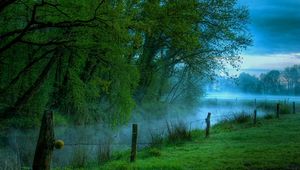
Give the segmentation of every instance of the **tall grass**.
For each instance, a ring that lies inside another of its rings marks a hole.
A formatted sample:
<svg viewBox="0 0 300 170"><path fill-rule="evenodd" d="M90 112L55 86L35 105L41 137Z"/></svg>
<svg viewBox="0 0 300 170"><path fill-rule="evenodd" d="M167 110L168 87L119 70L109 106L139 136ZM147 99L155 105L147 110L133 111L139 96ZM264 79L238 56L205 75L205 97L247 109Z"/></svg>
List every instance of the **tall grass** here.
<svg viewBox="0 0 300 170"><path fill-rule="evenodd" d="M233 119L233 121L240 124L248 122L251 120L251 116L245 112L241 112L241 113L234 114Z"/></svg>
<svg viewBox="0 0 300 170"><path fill-rule="evenodd" d="M74 149L70 164L72 168L83 168L87 165L88 161L88 153L86 149L87 148L84 148L80 146L80 147Z"/></svg>
<svg viewBox="0 0 300 170"><path fill-rule="evenodd" d="M113 143L112 139L108 138L110 139L105 139L104 142L100 143L102 144L98 146L98 150L97 157L98 163L101 164L106 162L110 160L111 159L112 151L112 141Z"/></svg>
<svg viewBox="0 0 300 170"><path fill-rule="evenodd" d="M176 143L188 140L191 140L191 133L188 127L184 122L180 121L176 123L174 123L166 122L167 130L167 137L168 143Z"/></svg>
<svg viewBox="0 0 300 170"><path fill-rule="evenodd" d="M154 131L156 132L149 130L150 138L150 147L155 148L159 148L163 145L164 139L164 131Z"/></svg>

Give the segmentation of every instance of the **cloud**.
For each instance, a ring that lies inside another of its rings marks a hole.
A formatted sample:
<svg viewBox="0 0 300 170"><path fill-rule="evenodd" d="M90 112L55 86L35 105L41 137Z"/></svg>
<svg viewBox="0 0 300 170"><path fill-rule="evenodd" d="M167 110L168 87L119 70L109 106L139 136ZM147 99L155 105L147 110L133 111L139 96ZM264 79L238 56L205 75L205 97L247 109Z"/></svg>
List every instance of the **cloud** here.
<svg viewBox="0 0 300 170"><path fill-rule="evenodd" d="M289 54L278 54L258 55L244 55L243 58L243 64L241 65L241 69L246 69L244 70L251 69L255 69L260 70L258 69L270 70L274 69L279 70L281 70L287 67L289 67L296 64L300 64L299 56L300 54L298 53L291 53Z"/></svg>
<svg viewBox="0 0 300 170"><path fill-rule="evenodd" d="M238 71L228 66L229 72L232 75L237 75L241 73L242 72L246 72L250 74L258 76L262 73L265 73L272 70L282 70L287 67L290 67L296 64L300 66L300 53L285 53L281 54L274 54L254 55L253 54L247 55L242 55L243 61L244 62L240 65L240 69Z"/></svg>
<svg viewBox="0 0 300 170"><path fill-rule="evenodd" d="M300 52L300 13L298 12L300 7L300 1L298 0L240 0L240 3L249 7L251 23L249 27L251 32L253 36L253 46L248 49L245 53L248 54L265 54L288 53L293 53Z"/></svg>

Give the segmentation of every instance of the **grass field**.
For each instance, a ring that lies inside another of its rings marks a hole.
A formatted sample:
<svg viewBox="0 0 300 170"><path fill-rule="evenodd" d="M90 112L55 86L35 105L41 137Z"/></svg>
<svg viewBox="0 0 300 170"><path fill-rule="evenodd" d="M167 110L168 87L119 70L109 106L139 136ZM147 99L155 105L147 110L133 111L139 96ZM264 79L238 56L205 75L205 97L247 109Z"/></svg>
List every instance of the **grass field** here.
<svg viewBox="0 0 300 170"><path fill-rule="evenodd" d="M240 124L229 122L222 123L212 128L210 137L205 140L203 131L192 131L192 140L184 142L180 144L165 144L160 148L147 148L138 152L138 157L135 163L129 163L129 152L125 152L114 156L113 160L101 165L91 163L86 167L81 169L120 170L140 169L143 170L188 170L233 169L268 169L276 170L286 169L293 170L300 169L300 114L290 115L282 115L280 119L260 119L257 125L253 126L251 122Z"/></svg>

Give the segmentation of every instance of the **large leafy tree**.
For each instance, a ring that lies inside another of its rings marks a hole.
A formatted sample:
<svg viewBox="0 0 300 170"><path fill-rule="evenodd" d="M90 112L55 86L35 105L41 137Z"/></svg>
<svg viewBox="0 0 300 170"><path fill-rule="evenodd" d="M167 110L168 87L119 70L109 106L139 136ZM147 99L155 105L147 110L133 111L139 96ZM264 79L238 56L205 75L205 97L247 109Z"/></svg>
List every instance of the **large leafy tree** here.
<svg viewBox="0 0 300 170"><path fill-rule="evenodd" d="M21 0L11 1L0 2L0 72L1 114L2 119L20 115L38 115L46 107L58 110L63 113L73 115L80 122L105 120L118 121L127 119L134 106L134 100L141 103L150 101L169 102L179 101L186 98L192 100L197 98L203 77L212 77L216 70L223 70L225 62L235 66L239 59L238 55L241 49L245 48L250 42L246 26L248 14L246 9L237 6L235 0L143 0L127 0L117 1L93 0L77 1L67 0L63 1L49 0Z"/></svg>
<svg viewBox="0 0 300 170"><path fill-rule="evenodd" d="M103 119L100 117L82 116L85 113L110 111L115 114L128 113L134 105L131 97L132 91L137 81L138 76L134 67L128 64L126 56L131 50L128 44L131 40L128 30L128 18L123 11L125 3L88 0L90 1L65 1L61 2L51 1L33 1L27 0L18 2L7 7L1 14L1 42L0 46L1 72L1 96L2 110L1 117L5 118L21 114L35 114L46 107L58 108L65 113L80 115L85 118L92 119ZM103 99L106 105L101 107L100 103ZM40 107L32 106L37 102ZM8 98L2 96L11 96Z"/></svg>
<svg viewBox="0 0 300 170"><path fill-rule="evenodd" d="M141 1L141 11L136 18L141 21L137 23L136 30L141 32L141 38L144 43L140 47L140 52L136 60L141 76L138 89L136 95L138 101L142 101L147 94L150 99L157 98L168 101L173 100L166 96L176 96L180 95L185 96L184 93L189 93L197 89L196 84L205 77L212 77L216 70L223 70L226 62L236 67L239 60L239 52L250 44L250 38L246 28L248 13L246 9L237 6L235 0L225 0L215 1L205 0L201 1L197 0L178 1L174 0L170 1L166 0ZM191 89L192 85L196 88Z"/></svg>

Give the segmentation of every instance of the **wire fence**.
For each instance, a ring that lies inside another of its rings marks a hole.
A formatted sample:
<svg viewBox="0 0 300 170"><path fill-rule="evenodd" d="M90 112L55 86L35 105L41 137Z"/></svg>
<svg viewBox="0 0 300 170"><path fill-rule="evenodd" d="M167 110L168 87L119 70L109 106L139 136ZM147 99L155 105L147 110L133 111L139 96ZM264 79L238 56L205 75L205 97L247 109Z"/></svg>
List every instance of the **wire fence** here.
<svg viewBox="0 0 300 170"><path fill-rule="evenodd" d="M211 114L210 120L209 121L214 123L212 125L216 124L219 122L224 121L228 121L233 120L239 117L240 116L248 116L248 118L256 119L256 112L254 116L254 110L261 109L263 109L256 106L258 105L256 100L252 100L255 102L253 110L253 112L249 113L250 112L246 113L244 112L239 114L235 113L227 113L226 115L216 114ZM190 130L188 131L194 130L201 129L203 130L207 128L207 118L199 118L195 120L185 121L181 120L174 123L174 122L166 120L166 124L168 125L169 124L184 123L184 125ZM89 146L87 145L102 146L106 146L108 143L92 143L88 142L84 143L72 143L66 142L65 145L68 146L75 146L84 145ZM153 132L157 134L162 134L163 137L165 137L169 134L166 133L161 131L166 131L166 126L163 127L153 128L148 128L148 132ZM112 146L130 146L132 142L129 141L125 142L115 142L109 143ZM156 143L150 142L143 142L143 139L142 142L138 142L137 145L152 145ZM294 108L295 106L295 102L288 102L284 100L280 102L286 104L290 104L294 103ZM139 133L139 136L143 136L147 135L147 133ZM276 105L273 106L273 108L274 112L276 112ZM141 125L140 123L139 128L144 128L142 124ZM276 116L276 113L273 114Z"/></svg>
<svg viewBox="0 0 300 170"><path fill-rule="evenodd" d="M192 130L203 129L207 128L207 118L201 118L203 119L199 119L188 121L179 121L170 122L166 121L166 124L172 124L176 126L176 124L181 123L183 123L190 132ZM107 143L87 142L79 142L75 143L69 142L65 142L65 145L68 146L77 146L81 145L86 146L92 145L97 146L107 146L108 144L112 146L130 146L131 144L131 142L129 141L127 142ZM210 119L211 122L215 122L215 124L220 121L223 121L228 120L228 121L232 120L236 117L240 116L239 114L216 115L214 115L212 114L211 118ZM165 127L160 127L156 128L153 128L149 129L146 128L150 133L153 132L157 134L162 134L163 137L166 137L167 133ZM139 142L136 144L141 145L152 145L157 143L149 142ZM151 135L149 133L147 134L139 133L139 136ZM242 116L246 116L253 117L253 115L252 114L248 114L246 115L242 115ZM143 125L139 125L139 128L143 129ZM193 128L192 126L194 125L196 124L198 125Z"/></svg>
<svg viewBox="0 0 300 170"><path fill-rule="evenodd" d="M83 147L86 151L91 153L88 155L96 155L97 149L100 148L111 147L111 151L116 150L130 150L132 143L132 131L131 124L120 129L124 130L115 135L108 131L107 136L102 130L102 128L97 127L93 129L95 131L92 133L88 133L89 129L85 130L84 128L80 131L71 132L72 129L58 130L61 132L55 137L60 138L64 141L65 147L63 151L55 150L53 158L56 166L60 166L68 163L69 160L62 160L66 157L71 158L78 148ZM171 120L163 119L159 121L151 121L147 123L139 123L138 136L136 144L138 149L142 149L146 147L154 145L161 144L161 141L157 142L152 139L152 136L158 136L164 140L168 138L168 126L175 126L179 123L183 123L188 131L197 130L197 129L206 130L207 126L207 118L202 117L186 120L179 120L173 119ZM31 140L37 137L24 137L16 135L17 139L22 141L24 146L17 146L22 143L15 142L17 143L13 150L22 157L17 159L26 159L26 157L34 157L29 154L33 154L35 150L28 151L29 146L36 143ZM233 120L240 115L236 113L231 113L221 114L213 111L210 118L211 126L219 122L227 120ZM252 106L250 108L248 112L238 112L242 114L247 114L250 118L254 119L254 109L263 109L262 104L261 107L256 107L253 100ZM276 112L276 105L273 103L270 107L275 118ZM257 141L251 140L246 142L250 144L252 143L255 144ZM188 142L197 144L200 141L194 140ZM207 112L202 112L202 116L206 116ZM29 163L33 162L29 159ZM83 135L83 138L78 136ZM205 135L203 132L203 139ZM286 104L292 104L290 102ZM23 149L25 151L19 151ZM60 154L63 152L65 154Z"/></svg>

